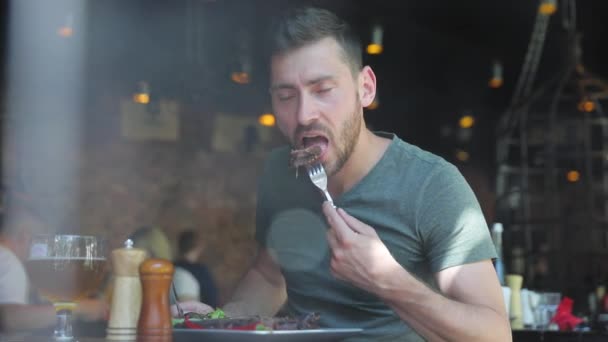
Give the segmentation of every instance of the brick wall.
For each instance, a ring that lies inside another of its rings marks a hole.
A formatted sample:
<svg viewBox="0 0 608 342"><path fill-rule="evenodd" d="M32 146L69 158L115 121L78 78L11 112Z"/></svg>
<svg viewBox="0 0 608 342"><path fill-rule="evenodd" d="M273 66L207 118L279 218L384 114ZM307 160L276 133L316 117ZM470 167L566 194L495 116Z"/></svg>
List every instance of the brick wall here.
<svg viewBox="0 0 608 342"><path fill-rule="evenodd" d="M190 228L198 230L204 237L206 248L201 261L209 265L216 278L222 297L229 296L235 284L250 264L255 253L255 246L253 241L255 212L255 197L257 173L262 165L261 155L220 154L203 151L185 152L179 145L163 144L142 144L119 142L84 150L80 172L80 197L78 221L81 231L104 234L109 237L112 246L118 246L137 228L144 225L156 225L162 228L174 244L180 231Z"/></svg>

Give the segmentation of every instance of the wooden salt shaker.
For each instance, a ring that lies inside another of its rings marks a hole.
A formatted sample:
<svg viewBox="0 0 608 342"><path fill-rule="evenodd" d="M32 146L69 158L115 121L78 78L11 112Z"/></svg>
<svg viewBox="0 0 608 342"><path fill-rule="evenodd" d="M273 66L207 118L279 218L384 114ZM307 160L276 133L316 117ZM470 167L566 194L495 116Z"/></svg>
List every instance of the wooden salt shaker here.
<svg viewBox="0 0 608 342"><path fill-rule="evenodd" d="M142 306L137 328L137 341L144 342L168 342L172 341L172 318L170 313L169 292L172 281L174 270L173 264L169 261L164 259L148 259L141 264L139 269L143 290Z"/></svg>
<svg viewBox="0 0 608 342"><path fill-rule="evenodd" d="M146 251L141 249L133 248L133 243L130 239L125 242L125 247L112 251L112 262L114 273L112 297L110 316L108 325L106 339L109 340L132 341L136 341L136 330L140 312L142 291L139 275L139 267L146 257Z"/></svg>

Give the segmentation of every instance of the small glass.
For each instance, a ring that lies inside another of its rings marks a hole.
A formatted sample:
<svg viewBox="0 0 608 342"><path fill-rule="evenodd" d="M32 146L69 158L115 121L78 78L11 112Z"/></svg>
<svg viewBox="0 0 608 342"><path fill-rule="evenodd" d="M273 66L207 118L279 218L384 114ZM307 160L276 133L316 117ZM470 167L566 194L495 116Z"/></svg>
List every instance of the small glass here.
<svg viewBox="0 0 608 342"><path fill-rule="evenodd" d="M561 294L554 292L544 292L539 294L538 303L534 309L534 315L536 328L543 331L548 329L560 303L561 299Z"/></svg>

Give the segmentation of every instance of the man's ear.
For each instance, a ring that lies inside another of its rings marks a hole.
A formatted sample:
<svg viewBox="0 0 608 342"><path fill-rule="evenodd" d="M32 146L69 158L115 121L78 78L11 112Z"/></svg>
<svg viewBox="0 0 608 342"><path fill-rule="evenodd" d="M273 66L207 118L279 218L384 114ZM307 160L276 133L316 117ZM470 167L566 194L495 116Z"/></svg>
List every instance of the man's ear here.
<svg viewBox="0 0 608 342"><path fill-rule="evenodd" d="M370 66L365 66L361 71L359 75L359 94L361 105L365 107L369 106L373 101L375 97L376 93L376 77L373 71Z"/></svg>

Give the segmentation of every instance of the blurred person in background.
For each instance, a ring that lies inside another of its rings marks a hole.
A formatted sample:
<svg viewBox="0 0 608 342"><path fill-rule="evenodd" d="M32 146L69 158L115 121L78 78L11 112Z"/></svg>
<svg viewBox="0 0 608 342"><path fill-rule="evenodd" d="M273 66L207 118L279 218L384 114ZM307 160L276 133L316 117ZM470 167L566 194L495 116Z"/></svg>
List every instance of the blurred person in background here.
<svg viewBox="0 0 608 342"><path fill-rule="evenodd" d="M162 259L173 262L173 253L170 240L164 230L157 226L141 226L132 233L129 237L133 242L133 247L141 249L146 251L147 255L146 259L154 258L157 259ZM187 287L191 290L192 284L196 283L191 275L187 272L175 269L174 271L172 283L174 288L175 281L178 279L185 284L191 284ZM170 303L172 304L180 299L174 297L175 291L169 290ZM187 298L194 298L192 295Z"/></svg>
<svg viewBox="0 0 608 342"><path fill-rule="evenodd" d="M204 243L198 234L192 230L187 230L180 233L178 240L178 256L175 264L176 268L175 279L174 279L179 301L195 300L199 300L207 304L212 307L218 307L218 291L213 277L207 266L201 262L201 257L204 251Z"/></svg>
<svg viewBox="0 0 608 342"><path fill-rule="evenodd" d="M56 319L55 308L52 304L35 300L35 289L31 289L24 263L28 257L30 240L33 234L49 232L44 222L28 204L27 196L17 193L3 195L2 206L0 210L0 332L13 332L46 328L54 325ZM89 322L105 320L109 311L106 301L99 299L86 299L78 302L73 312L75 320L80 320Z"/></svg>

